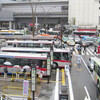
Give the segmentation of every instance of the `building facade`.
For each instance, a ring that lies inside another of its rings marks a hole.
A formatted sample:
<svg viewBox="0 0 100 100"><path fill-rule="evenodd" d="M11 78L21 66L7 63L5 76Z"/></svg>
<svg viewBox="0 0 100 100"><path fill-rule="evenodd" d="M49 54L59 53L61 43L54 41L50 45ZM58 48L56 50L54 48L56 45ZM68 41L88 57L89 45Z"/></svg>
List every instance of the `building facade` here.
<svg viewBox="0 0 100 100"><path fill-rule="evenodd" d="M69 0L69 13L68 17L69 19L68 20L71 25L73 23L73 19L75 19L75 25L82 26L86 26L95 27L100 25L100 1L98 0Z"/></svg>
<svg viewBox="0 0 100 100"><path fill-rule="evenodd" d="M42 1L43 2L39 1L29 3L31 2L27 1L22 2L24 1L23 0L16 0L16 2L6 2L2 3L2 10L0 12L0 27L7 27L9 29L20 29L26 27L31 23L32 23L32 19L34 16L34 20L37 25L37 23L41 25L42 26L44 26L45 23L47 26L51 26L52 27L57 24L59 23L68 24L68 1L66 0L58 1L60 0L56 1L46 1L48 2ZM32 12L32 8L33 10L33 15Z"/></svg>

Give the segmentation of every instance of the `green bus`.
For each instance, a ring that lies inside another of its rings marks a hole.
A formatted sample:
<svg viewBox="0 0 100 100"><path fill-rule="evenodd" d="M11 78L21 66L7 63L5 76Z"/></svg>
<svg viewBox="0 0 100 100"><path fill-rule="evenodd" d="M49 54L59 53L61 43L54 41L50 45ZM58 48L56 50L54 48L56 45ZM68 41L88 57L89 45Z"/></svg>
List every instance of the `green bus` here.
<svg viewBox="0 0 100 100"><path fill-rule="evenodd" d="M93 72L94 80L97 85L97 86L100 91L100 59L96 57L95 56L92 60L94 61L94 67Z"/></svg>

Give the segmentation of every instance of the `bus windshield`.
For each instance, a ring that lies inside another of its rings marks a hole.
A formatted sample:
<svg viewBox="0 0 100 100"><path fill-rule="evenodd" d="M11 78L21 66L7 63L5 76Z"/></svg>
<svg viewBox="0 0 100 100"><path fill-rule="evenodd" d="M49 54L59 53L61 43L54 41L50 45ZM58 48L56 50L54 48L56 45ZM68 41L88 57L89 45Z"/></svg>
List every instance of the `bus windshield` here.
<svg viewBox="0 0 100 100"><path fill-rule="evenodd" d="M59 53L55 52L54 55L54 59L57 60L66 60L70 61L71 59L70 53L61 53L57 52Z"/></svg>

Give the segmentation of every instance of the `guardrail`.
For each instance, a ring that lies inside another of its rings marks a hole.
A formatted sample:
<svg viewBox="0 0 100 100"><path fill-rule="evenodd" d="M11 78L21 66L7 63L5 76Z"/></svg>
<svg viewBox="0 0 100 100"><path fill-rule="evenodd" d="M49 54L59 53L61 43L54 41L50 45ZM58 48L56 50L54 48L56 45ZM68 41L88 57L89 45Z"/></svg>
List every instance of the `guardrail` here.
<svg viewBox="0 0 100 100"><path fill-rule="evenodd" d="M23 88L21 87L16 87L8 86L4 86L3 89L3 94L6 95L14 96L23 97L32 98L30 97L31 93L31 89L29 87L28 92L28 97L27 95L23 95ZM7 100L8 100L8 99L7 98Z"/></svg>

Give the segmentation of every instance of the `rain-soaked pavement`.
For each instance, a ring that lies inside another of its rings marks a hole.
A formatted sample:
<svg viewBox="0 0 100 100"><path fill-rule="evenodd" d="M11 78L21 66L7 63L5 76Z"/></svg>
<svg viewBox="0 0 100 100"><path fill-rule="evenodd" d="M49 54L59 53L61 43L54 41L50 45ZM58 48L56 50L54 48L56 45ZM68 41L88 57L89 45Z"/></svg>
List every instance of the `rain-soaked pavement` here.
<svg viewBox="0 0 100 100"><path fill-rule="evenodd" d="M56 79L56 71L53 71L50 78L50 82L48 84L47 81L47 77L43 78L42 82L38 83L40 82L37 82L36 87L35 96L35 100L53 100L54 96L55 83ZM5 79L4 80L3 75L0 75L0 92L3 92L3 88L4 86L19 87L23 88L23 80L19 80L21 81L18 80L16 80L13 82L11 81L11 77L9 74L8 77L9 78ZM22 90L12 89L6 88L4 92L4 93L9 94L18 95L22 95L23 93L23 91ZM29 87L31 90L31 82L29 82ZM32 91L31 93L31 98L32 96Z"/></svg>

